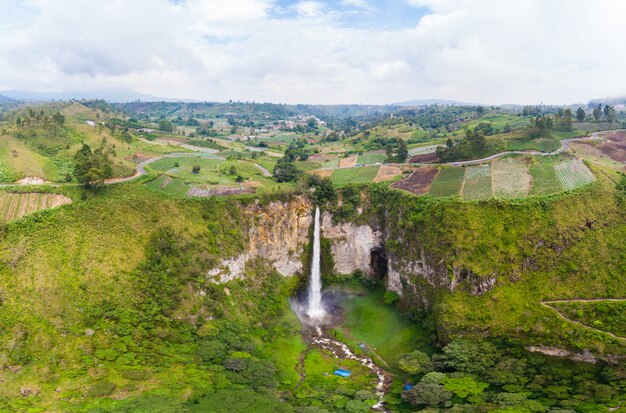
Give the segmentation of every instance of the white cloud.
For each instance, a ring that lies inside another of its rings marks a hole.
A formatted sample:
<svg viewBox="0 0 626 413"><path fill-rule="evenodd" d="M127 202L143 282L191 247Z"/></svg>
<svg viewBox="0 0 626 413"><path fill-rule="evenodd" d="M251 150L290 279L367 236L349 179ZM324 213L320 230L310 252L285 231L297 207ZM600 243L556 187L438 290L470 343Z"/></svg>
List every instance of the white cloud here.
<svg viewBox="0 0 626 413"><path fill-rule="evenodd" d="M341 4L348 7L352 7L364 10L369 11L373 10L373 7L365 0L341 0Z"/></svg>
<svg viewBox="0 0 626 413"><path fill-rule="evenodd" d="M591 6L584 0L519 0L511 3L498 0L406 0L413 5L428 8L428 14L408 28L388 29L348 27L336 9L320 1L301 1L293 5L293 15L273 15L278 6L271 0L191 0L172 2L165 0L93 0L79 3L74 0L31 0L6 8L6 2L0 3L0 16L11 14L11 19L0 19L0 89L58 90L63 89L125 87L153 95L214 100L234 99L283 102L348 103L379 103L434 97L479 102L561 103L626 93L626 54L620 52L626 33L626 3L619 0L598 0ZM368 4L361 0L344 0L344 4L362 8Z"/></svg>
<svg viewBox="0 0 626 413"><path fill-rule="evenodd" d="M306 1L301 1L294 6L294 8L299 16L307 18L313 17L317 17L323 15L326 4L318 1L308 0L304 0Z"/></svg>

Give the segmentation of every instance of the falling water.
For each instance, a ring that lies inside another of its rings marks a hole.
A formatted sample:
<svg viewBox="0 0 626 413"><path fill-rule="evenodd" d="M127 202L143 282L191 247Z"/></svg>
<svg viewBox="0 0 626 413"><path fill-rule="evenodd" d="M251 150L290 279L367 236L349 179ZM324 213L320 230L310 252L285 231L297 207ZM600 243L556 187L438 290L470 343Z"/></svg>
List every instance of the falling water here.
<svg viewBox="0 0 626 413"><path fill-rule="evenodd" d="M320 211L319 207L316 207L315 215L314 234L313 253L309 286L308 303L307 315L313 319L322 319L326 313L322 305L321 285L320 264Z"/></svg>

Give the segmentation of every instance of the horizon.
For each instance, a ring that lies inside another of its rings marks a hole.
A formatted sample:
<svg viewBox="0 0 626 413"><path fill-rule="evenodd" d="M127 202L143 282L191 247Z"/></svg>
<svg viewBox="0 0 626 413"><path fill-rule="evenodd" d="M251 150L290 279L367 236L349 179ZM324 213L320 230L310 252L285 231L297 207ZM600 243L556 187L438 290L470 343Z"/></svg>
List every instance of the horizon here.
<svg viewBox="0 0 626 413"><path fill-rule="evenodd" d="M488 105L526 104L571 105L599 98L626 95L626 81L620 72L626 60L618 51L626 30L621 23L626 13L626 5L616 0L604 0L589 7L583 0L545 3L538 0L525 0L503 5L495 0L318 0L237 0L226 5L214 0L141 0L130 3L95 1L80 9L73 0L30 1L5 1L0 7L0 31L5 40L0 47L0 90L33 91L37 93L120 90L164 100L287 102L291 104L342 104L387 105L415 100L450 100Z"/></svg>

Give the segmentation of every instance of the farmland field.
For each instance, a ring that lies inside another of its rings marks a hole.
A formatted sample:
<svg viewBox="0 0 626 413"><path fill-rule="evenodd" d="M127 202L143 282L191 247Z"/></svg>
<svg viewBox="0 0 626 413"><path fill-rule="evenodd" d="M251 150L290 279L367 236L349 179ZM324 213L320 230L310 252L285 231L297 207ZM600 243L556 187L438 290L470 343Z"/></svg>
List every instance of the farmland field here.
<svg viewBox="0 0 626 413"><path fill-rule="evenodd" d="M559 181L563 189L567 190L571 190L576 188L593 182L595 178L589 169L579 160L567 160L554 165L554 170Z"/></svg>
<svg viewBox="0 0 626 413"><path fill-rule="evenodd" d="M430 145L428 146L423 146L411 148L408 150L409 156L425 154L434 153L438 145Z"/></svg>
<svg viewBox="0 0 626 413"><path fill-rule="evenodd" d="M71 199L62 195L41 193L25 193L21 194L5 193L0 195L0 222L4 222L19 218L39 210L47 209L71 203Z"/></svg>
<svg viewBox="0 0 626 413"><path fill-rule="evenodd" d="M344 168L335 170L331 176L331 181L338 186L343 186L352 183L372 182L375 178L378 172L379 168L378 166L366 166L364 167Z"/></svg>
<svg viewBox="0 0 626 413"><path fill-rule="evenodd" d="M396 182L392 185L393 188L400 189L410 192L416 195L428 193L431 184L437 174L438 171L436 167L419 167L410 176L400 181Z"/></svg>
<svg viewBox="0 0 626 413"><path fill-rule="evenodd" d="M390 165L381 165L379 170L373 182L382 182L387 181L392 179L396 176L402 174L402 169L396 166Z"/></svg>
<svg viewBox="0 0 626 413"><path fill-rule="evenodd" d="M493 163L493 192L495 196L509 198L523 197L527 195L531 184L531 175L529 174L527 165L518 159L514 158L497 159Z"/></svg>
<svg viewBox="0 0 626 413"><path fill-rule="evenodd" d="M467 200L485 199L492 196L492 188L491 165L482 165L480 166L473 166L465 168L465 182L463 186L463 198Z"/></svg>
<svg viewBox="0 0 626 413"><path fill-rule="evenodd" d="M360 155L359 156L357 162L359 164L365 165L370 164L380 163L384 162L387 158L386 154L379 152L367 152Z"/></svg>
<svg viewBox="0 0 626 413"><path fill-rule="evenodd" d="M357 162L357 156L350 156L348 157L339 159L338 163L338 167L341 168L350 168L355 166Z"/></svg>
<svg viewBox="0 0 626 413"><path fill-rule="evenodd" d="M191 187L191 186L186 184L182 181L165 175L161 175L161 176L145 185L152 189L162 191L175 196L185 196Z"/></svg>
<svg viewBox="0 0 626 413"><path fill-rule="evenodd" d="M532 183L530 195L547 195L557 193L563 190L555 172L552 163L543 162L539 162L530 165L529 170L532 177Z"/></svg>
<svg viewBox="0 0 626 413"><path fill-rule="evenodd" d="M227 161L215 158L193 156L195 157L171 157L160 159L148 165L146 169L165 174L173 177L178 178L187 183L197 183L215 185L237 185L236 178L240 176L246 179L253 177L262 177L262 171L251 162L232 160ZM200 170L194 174L192 170L194 166L199 166Z"/></svg>
<svg viewBox="0 0 626 413"><path fill-rule="evenodd" d="M429 190L429 194L434 197L456 196L459 195L463 181L465 172L464 168L456 167L447 167L445 168L441 168L435 179L431 185Z"/></svg>

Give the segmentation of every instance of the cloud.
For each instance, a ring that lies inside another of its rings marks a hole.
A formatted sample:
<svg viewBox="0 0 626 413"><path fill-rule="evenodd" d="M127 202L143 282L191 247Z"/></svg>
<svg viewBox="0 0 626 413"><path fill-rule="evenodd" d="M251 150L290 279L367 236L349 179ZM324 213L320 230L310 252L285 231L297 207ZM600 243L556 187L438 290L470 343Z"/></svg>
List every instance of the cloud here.
<svg viewBox="0 0 626 413"><path fill-rule="evenodd" d="M425 14L408 27L360 25L342 17L346 7L363 8L370 6L365 0L278 2L274 0L132 0L93 0L79 5L73 0L16 0L12 7L0 2L0 89L58 90L63 89L131 88L151 95L212 100L233 99L284 102L335 103L381 103L431 97L490 103L558 103L626 93L626 77L621 73L626 65L621 43L626 34L626 4L618 0L597 0L592 7L585 0L519 0L511 3L498 0L405 0Z"/></svg>
<svg viewBox="0 0 626 413"><path fill-rule="evenodd" d="M294 8L299 16L307 18L321 16L324 12L326 4L318 1L307 0L305 1L301 1L295 4Z"/></svg>
<svg viewBox="0 0 626 413"><path fill-rule="evenodd" d="M345 6L364 10L368 11L372 11L373 7L365 0L341 0L340 3Z"/></svg>

